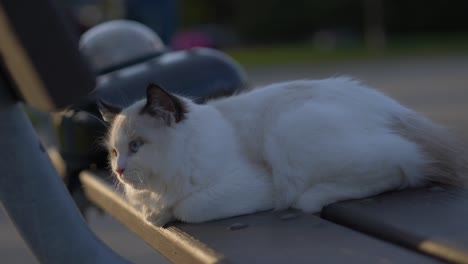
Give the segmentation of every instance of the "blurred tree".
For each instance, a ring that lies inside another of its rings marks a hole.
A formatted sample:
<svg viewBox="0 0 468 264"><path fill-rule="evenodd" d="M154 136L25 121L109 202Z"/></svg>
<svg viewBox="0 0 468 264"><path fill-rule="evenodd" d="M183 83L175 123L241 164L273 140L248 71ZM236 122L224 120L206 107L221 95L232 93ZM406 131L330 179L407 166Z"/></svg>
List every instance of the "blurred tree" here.
<svg viewBox="0 0 468 264"><path fill-rule="evenodd" d="M367 47L373 50L382 50L385 46L386 39L386 35L384 23L384 13L383 0L363 0L364 16L364 36Z"/></svg>
<svg viewBox="0 0 468 264"><path fill-rule="evenodd" d="M178 1L174 0L125 0L126 18L138 21L148 26L156 32L166 45L169 43L175 30L178 18Z"/></svg>
<svg viewBox="0 0 468 264"><path fill-rule="evenodd" d="M182 25L187 27L199 24L221 24L233 29L248 43L279 43L295 41L306 41L312 39L317 32L351 32L370 46L377 48L384 46L386 35L451 32L463 32L468 33L468 20L465 13L468 8L468 1L462 0L441 1L437 0L414 0L410 1L398 0L330 0L326 1L312 0L290 0L286 1L280 0L183 0Z"/></svg>
<svg viewBox="0 0 468 264"><path fill-rule="evenodd" d="M360 23L359 18L362 12L358 1L352 0L307 1L291 0L287 1L277 0L260 0L256 1L240 0L234 22L239 32L248 39L253 42L279 42L302 41L311 39L313 35L316 31L324 29L345 28L351 30L358 29Z"/></svg>
<svg viewBox="0 0 468 264"><path fill-rule="evenodd" d="M468 32L468 19L466 19L466 15L468 8L468 1L464 0L439 1L435 0L426 1L422 0L414 0L410 1L400 0L388 0L384 2L384 7L386 26L387 30L391 33L403 34L419 32Z"/></svg>

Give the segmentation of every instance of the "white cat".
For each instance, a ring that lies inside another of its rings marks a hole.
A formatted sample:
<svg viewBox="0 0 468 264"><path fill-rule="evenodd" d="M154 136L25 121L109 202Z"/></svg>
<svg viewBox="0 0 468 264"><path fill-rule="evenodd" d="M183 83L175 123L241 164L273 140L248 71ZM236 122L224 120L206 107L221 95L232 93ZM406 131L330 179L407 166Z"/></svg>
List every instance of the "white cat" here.
<svg viewBox="0 0 468 264"><path fill-rule="evenodd" d="M308 212L318 212L325 206L337 201L367 197L387 191L437 182L459 184L463 178L460 171L465 164L459 159L461 151L441 127L384 95L347 78L334 78L314 81L305 80L279 83L234 96L211 101L204 105L195 104L191 100L168 93L158 86L151 84L147 89L147 98L137 102L123 110L104 104L102 111L105 120L112 123L108 140L112 169L124 187L130 202L141 211L149 222L161 227L172 219L195 223L265 210L292 207Z"/></svg>

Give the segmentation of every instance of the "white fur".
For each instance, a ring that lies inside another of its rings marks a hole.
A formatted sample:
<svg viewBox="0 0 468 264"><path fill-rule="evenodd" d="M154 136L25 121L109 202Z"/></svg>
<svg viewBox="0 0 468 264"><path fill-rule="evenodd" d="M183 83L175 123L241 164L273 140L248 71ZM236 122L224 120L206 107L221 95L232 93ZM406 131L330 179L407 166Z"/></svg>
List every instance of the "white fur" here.
<svg viewBox="0 0 468 264"><path fill-rule="evenodd" d="M184 98L187 109L184 121L168 126L153 116L138 114L146 101L140 101L124 110L115 120L109 136L109 146L117 149L119 156L110 160L114 171L119 167L125 167L124 178L119 178L125 185L127 194L133 204L153 223L160 226L174 218L189 222L199 222L276 208L280 209L292 206L308 212L318 212L324 206L337 201L371 196L388 190L421 185L424 181L423 172L429 161L420 146L396 132L392 127L392 118L410 115L414 117L415 113L388 97L347 78L335 78L315 81L297 81L275 84L246 93L210 102L206 105L197 105ZM129 154L128 143L138 136L145 142L137 153Z"/></svg>

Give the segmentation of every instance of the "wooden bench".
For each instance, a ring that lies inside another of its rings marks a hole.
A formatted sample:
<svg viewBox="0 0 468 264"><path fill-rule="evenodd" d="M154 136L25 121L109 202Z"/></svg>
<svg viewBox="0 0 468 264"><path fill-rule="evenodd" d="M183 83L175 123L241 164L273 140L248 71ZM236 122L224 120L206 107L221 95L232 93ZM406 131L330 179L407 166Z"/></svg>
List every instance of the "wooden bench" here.
<svg viewBox="0 0 468 264"><path fill-rule="evenodd" d="M404 263L468 263L468 191L438 187L389 193L371 198L334 204L325 208L321 215L304 214L293 210L264 212L200 224L171 223L168 228L158 228L147 224L112 186L104 180L109 174L101 171L83 171L80 176L87 197L96 205L115 217L171 261L178 263ZM93 78L80 58L76 46L51 2L46 1L5 0L0 3L0 28L3 34L0 49L3 60L0 77L0 143L2 147L0 154L0 199L4 208L40 262L51 263L129 263L96 238L86 225L64 185L52 166L31 125L18 104L22 100L43 110L53 110L69 104L93 88ZM41 29L47 29L47 42L42 41Z"/></svg>
<svg viewBox="0 0 468 264"><path fill-rule="evenodd" d="M80 176L86 194L91 201L123 223L131 230L174 263L331 263L468 263L468 190L446 189L439 187L390 193L367 199L337 203L326 207L321 215L304 214L294 210L266 212L199 224L173 223L167 228L158 228L147 224L114 188L104 180L108 174L100 171L84 171Z"/></svg>

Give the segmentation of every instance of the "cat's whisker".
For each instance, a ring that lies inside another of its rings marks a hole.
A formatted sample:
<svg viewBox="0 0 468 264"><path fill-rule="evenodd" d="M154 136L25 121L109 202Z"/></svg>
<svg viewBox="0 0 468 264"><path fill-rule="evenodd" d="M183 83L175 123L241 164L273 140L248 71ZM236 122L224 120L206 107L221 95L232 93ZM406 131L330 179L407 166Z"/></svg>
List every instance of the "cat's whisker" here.
<svg viewBox="0 0 468 264"><path fill-rule="evenodd" d="M130 100L126 97L122 95L124 94L121 93L118 93L119 97L120 97L120 101L123 102L124 105L128 105L129 101Z"/></svg>
<svg viewBox="0 0 468 264"><path fill-rule="evenodd" d="M108 133L104 133L104 134L95 138L91 145L91 150L97 152L103 151L107 150L108 146ZM96 120L106 128L106 130L110 130L110 125L104 121L99 117L91 113L80 108L76 108L76 109L85 113L89 116Z"/></svg>
<svg viewBox="0 0 468 264"><path fill-rule="evenodd" d="M108 141L107 134L99 137L97 137L95 138L91 146L91 150L95 152L107 151L108 149Z"/></svg>
<svg viewBox="0 0 468 264"><path fill-rule="evenodd" d="M99 117L98 117L95 115L91 113L80 108L75 108L78 110L85 113L89 116L93 118L98 121L104 126L105 126L106 129L110 129L110 125L104 121Z"/></svg>
<svg viewBox="0 0 468 264"><path fill-rule="evenodd" d="M114 179L114 186L113 184L114 189L119 189L119 188L121 184L121 182L120 181L116 179L115 181Z"/></svg>

